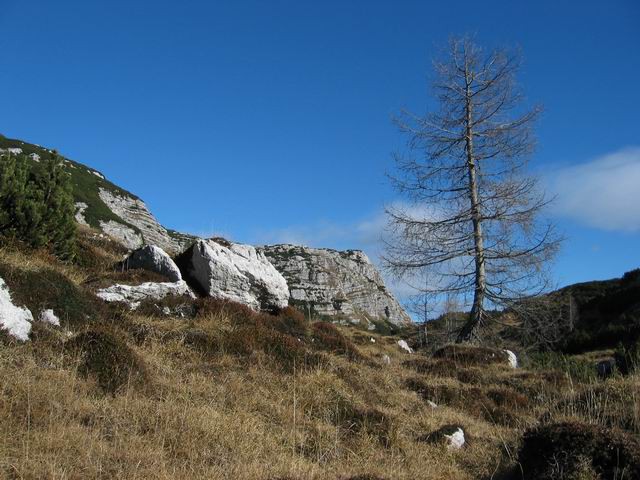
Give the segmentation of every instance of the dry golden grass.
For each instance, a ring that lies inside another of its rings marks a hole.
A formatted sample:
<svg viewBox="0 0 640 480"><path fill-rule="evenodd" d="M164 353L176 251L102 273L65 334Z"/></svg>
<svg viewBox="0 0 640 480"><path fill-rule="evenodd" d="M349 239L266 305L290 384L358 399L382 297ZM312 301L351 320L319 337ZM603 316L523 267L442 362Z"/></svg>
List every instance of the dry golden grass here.
<svg viewBox="0 0 640 480"><path fill-rule="evenodd" d="M98 329L118 340L100 340L125 352L108 353L112 363L135 361L135 369L117 369L117 388L105 389L103 370L93 370L62 329L37 325L31 342L20 344L0 335L0 478L17 479L324 479L373 478L388 479L486 479L513 466L524 430L542 421L577 420L595 424L624 426L638 432L638 377L619 378L580 385L560 373L514 370L500 364L463 366L446 369L445 360L406 355L394 344L398 339L341 327L338 336L328 327L304 329L298 320L254 317L241 308L199 305L193 319L164 318L128 313L74 327L74 339L95 339L86 333ZM45 260L32 259L29 263L19 252L0 250L0 262L16 268L53 268L76 281L83 277L80 267L52 266ZM450 451L443 445L421 441L425 436L448 424L462 425L469 442L461 451ZM440 394L438 408L431 408L411 381ZM317 345L310 341L318 330L330 335ZM494 418L498 409L514 418ZM307 355L317 355L320 361L306 362ZM386 353L392 360L388 366L381 359ZM288 328L300 336L287 335ZM135 372L124 378L122 372Z"/></svg>

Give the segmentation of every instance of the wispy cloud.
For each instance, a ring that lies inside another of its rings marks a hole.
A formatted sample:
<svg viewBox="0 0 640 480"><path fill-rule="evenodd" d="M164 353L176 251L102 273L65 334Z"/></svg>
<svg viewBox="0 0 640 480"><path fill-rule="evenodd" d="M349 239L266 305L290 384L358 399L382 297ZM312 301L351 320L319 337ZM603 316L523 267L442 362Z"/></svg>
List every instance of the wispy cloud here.
<svg viewBox="0 0 640 480"><path fill-rule="evenodd" d="M635 232L640 230L640 147L623 149L597 158L589 162L562 168L554 172L548 180L549 188L559 196L553 210L559 215L576 220L585 225L601 229Z"/></svg>

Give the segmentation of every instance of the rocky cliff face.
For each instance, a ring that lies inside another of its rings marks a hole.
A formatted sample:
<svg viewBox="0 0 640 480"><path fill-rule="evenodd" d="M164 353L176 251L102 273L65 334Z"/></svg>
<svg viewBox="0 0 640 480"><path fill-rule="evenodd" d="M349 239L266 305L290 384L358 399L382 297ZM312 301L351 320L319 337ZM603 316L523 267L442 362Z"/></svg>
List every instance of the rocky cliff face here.
<svg viewBox="0 0 640 480"><path fill-rule="evenodd" d="M354 322L362 321L368 324L381 321L389 322L395 325L403 325L412 321L394 297L387 289L377 269L362 251L355 250L339 251L291 245L274 245L259 248L288 282L290 293L290 302L308 313L344 319Z"/></svg>

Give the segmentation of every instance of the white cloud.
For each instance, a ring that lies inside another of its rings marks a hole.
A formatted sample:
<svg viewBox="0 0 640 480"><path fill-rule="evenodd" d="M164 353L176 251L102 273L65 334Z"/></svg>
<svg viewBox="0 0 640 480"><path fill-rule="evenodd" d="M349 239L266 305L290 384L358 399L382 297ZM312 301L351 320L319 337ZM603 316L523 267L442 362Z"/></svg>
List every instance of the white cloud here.
<svg viewBox="0 0 640 480"><path fill-rule="evenodd" d="M553 208L558 215L574 219L586 225L606 230L632 231L640 231L640 147L625 149L599 157L589 162L562 168L552 173L552 177L547 180L551 189L559 198Z"/></svg>

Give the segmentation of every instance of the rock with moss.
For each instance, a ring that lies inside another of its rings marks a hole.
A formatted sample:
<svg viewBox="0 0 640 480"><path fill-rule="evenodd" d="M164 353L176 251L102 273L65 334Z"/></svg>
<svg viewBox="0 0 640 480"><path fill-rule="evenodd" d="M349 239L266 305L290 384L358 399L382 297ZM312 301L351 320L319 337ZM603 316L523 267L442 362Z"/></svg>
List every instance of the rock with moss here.
<svg viewBox="0 0 640 480"><path fill-rule="evenodd" d="M183 277L203 293L212 297L235 301L248 306L255 310L269 310L285 308L288 304L289 292L286 280L267 259L263 253L248 245L229 242L222 239L198 240L197 242L176 259L181 269Z"/></svg>
<svg viewBox="0 0 640 480"><path fill-rule="evenodd" d="M354 323L364 322L366 326L387 322L397 326L409 324L411 319L395 298L388 290L381 276L364 252L356 250L339 251L291 245L271 245L260 249L287 280L291 295L291 303L299 307L311 316L345 318Z"/></svg>

